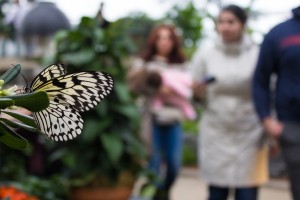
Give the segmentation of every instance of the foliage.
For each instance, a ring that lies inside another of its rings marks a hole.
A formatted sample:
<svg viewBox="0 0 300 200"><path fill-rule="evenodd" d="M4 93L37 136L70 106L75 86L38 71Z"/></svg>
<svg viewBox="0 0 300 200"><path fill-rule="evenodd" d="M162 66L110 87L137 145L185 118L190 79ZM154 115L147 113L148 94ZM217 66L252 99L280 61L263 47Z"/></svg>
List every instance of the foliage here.
<svg viewBox="0 0 300 200"><path fill-rule="evenodd" d="M46 178L48 179L44 179L34 176L26 176L21 182L11 183L14 185L19 188L23 191L35 196L42 200L62 200L67 199L68 189L68 184L64 178L58 175L53 175L53 176Z"/></svg>
<svg viewBox="0 0 300 200"><path fill-rule="evenodd" d="M191 146L187 145L184 145L182 155L183 153L182 158L182 162L183 166L197 166L197 148L195 148L195 145ZM192 136L196 139L198 138L196 136ZM197 140L194 140L195 144L197 144L196 141Z"/></svg>
<svg viewBox="0 0 300 200"><path fill-rule="evenodd" d="M45 162L44 174L48 179L46 180L28 175L27 167L28 159L37 143L31 145L22 152L8 150L5 146L1 146L1 168L0 173L3 181L11 181L26 190L42 199L65 199L66 191L58 192L63 188L68 188L51 181L53 172L49 168L57 167L54 173L60 173L61 180L55 182L64 182L65 178L71 178L71 182L67 182L66 185L72 184L77 186L89 183L95 185L109 185L120 184L127 185L141 169L140 162L144 155L137 133L139 122L139 116L129 92L125 84L125 76L126 72L121 61L130 48L130 44L126 38L120 36L113 23L108 31L100 29L94 19L84 17L78 27L74 30L61 32L56 36L57 46L57 53L54 61L62 61L71 66L70 72L95 70L106 71L114 77L115 85L114 90L108 99L103 101L100 106L93 111L84 115L85 127L81 137L64 145L48 142L42 142L45 149L41 153ZM25 107L32 111L37 111L37 107L42 101L36 96L32 100L29 95L45 95L41 93L33 94L15 95L1 97L0 107L3 109L9 106L20 105ZM35 127L33 118L9 111L0 110L24 123L22 126L4 118L0 120L3 125L35 131L37 129L29 129L28 127ZM12 71L13 75L5 73L2 77L4 86L12 76L19 74ZM27 142L23 137L21 141L26 141L26 145L16 147L17 142L13 143L5 142L9 146L20 149L27 147ZM10 135L20 136L19 134L11 131ZM46 190L53 191L50 195ZM5 134L0 136L1 140ZM1 133L5 133L2 129Z"/></svg>
<svg viewBox="0 0 300 200"><path fill-rule="evenodd" d="M39 111L45 108L49 105L49 100L47 94L44 92L39 92L27 94L16 94L16 86L6 89L1 89L4 87L18 75L21 69L21 65L17 65L10 68L7 72L0 76L0 112L4 113L13 119L8 119L0 116L0 141L5 144L13 148L21 150L25 149L27 146L27 140L25 139L14 131L14 128L23 128L35 132L39 132L36 128L32 117L27 116L14 112L9 111L3 109L9 108L13 108L14 106L18 106L23 107L31 111Z"/></svg>
<svg viewBox="0 0 300 200"><path fill-rule="evenodd" d="M184 44L183 44L186 50L188 57L190 57L196 48L197 47L197 43L202 36L203 25L202 24L203 17L199 11L194 5L192 1L190 1L185 7L181 7L177 5L176 5L167 13L165 18L164 20L170 21L176 25L180 30L182 32L182 36L184 40Z"/></svg>
<svg viewBox="0 0 300 200"><path fill-rule="evenodd" d="M131 41L131 42L134 46L130 49L129 53L134 54L140 54L141 50L145 49L146 44L147 42L147 38L152 29L159 23L159 20L155 20L148 17L145 13L137 12L138 13L133 13L128 16L125 17L120 19L113 23L113 27L114 26L116 31L114 31L122 37L127 37L127 41Z"/></svg>
<svg viewBox="0 0 300 200"><path fill-rule="evenodd" d="M163 23L173 23L179 30L182 35L183 40L183 44L185 52L189 59L197 47L197 43L202 37L202 29L203 31L202 21L204 17L194 5L191 1L184 7L176 5L163 17L157 20L149 18L146 14L140 12L138 13L134 13L126 17L120 19L115 22L114 25L117 29L116 34L127 36L127 40L133 42L133 45L129 52L134 54L138 54L145 49L145 46L147 42L147 38L152 29L157 25Z"/></svg>
<svg viewBox="0 0 300 200"><path fill-rule="evenodd" d="M26 150L22 151L18 151L4 145L0 145L0 185L6 185L15 187L19 189L28 194L36 196L38 199L47 200L63 200L67 199L69 185L67 181L64 177L60 175L50 174L45 173L39 176L33 175L35 172L29 168L29 161L34 162L31 157L33 152L38 150L34 146L35 144L31 137L30 142ZM22 131L18 131L18 134L20 134L25 133ZM55 167L56 166L50 165L49 168ZM31 135L37 136L35 133ZM39 164L35 162L34 164Z"/></svg>
<svg viewBox="0 0 300 200"><path fill-rule="evenodd" d="M197 156L198 152L197 145L198 145L197 140L199 132L199 121L202 115L203 109L199 103L195 104L197 115L197 119L196 119L192 121L191 120L183 122L183 129L185 134L184 137L184 143L182 155L182 162L184 166L196 166L197 164Z"/></svg>
<svg viewBox="0 0 300 200"><path fill-rule="evenodd" d="M135 175L140 169L140 161L144 154L137 133L139 122L139 116L128 89L125 83L126 70L123 66L121 59L125 57L130 47L127 38L119 34L117 29L113 24L107 29L101 29L95 19L83 17L79 25L73 30L60 32L56 37L57 49L57 53L55 56L55 62L61 62L70 66L70 72L95 70L108 72L113 76L115 84L112 92L109 97L102 101L98 107L88 113L82 113L85 123L82 135L75 140L71 141L60 148L53 153L50 158L52 162L61 162L63 167L61 169L67 176L72 179L72 183L77 186L89 184L96 185L116 185L124 176L128 178L131 174ZM57 148L53 146L49 148Z"/></svg>
<svg viewBox="0 0 300 200"><path fill-rule="evenodd" d="M0 76L0 108L1 114L6 114L6 117L0 115L0 140L5 145L0 145L0 163L1 171L0 169L1 184L10 185L0 188L0 199L23 200L35 200L39 199L48 200L61 200L66 198L64 188L53 187L58 185L58 179L51 181L51 179L47 180L43 180L26 175L25 162L25 156L30 150L30 146L25 138L16 130L21 129L33 132L40 133L36 126L32 117L9 110L16 106L23 107L31 111L36 112L46 108L49 104L49 100L47 94L44 92L38 92L26 94L17 94L16 91L17 87L16 86L6 89L5 88L19 73L21 69L21 65L16 65L9 69L7 72ZM36 196L37 197L32 197L23 192ZM14 151L13 149L22 150L26 151Z"/></svg>
<svg viewBox="0 0 300 200"><path fill-rule="evenodd" d="M48 177L47 179L42 179L35 176L25 176L17 181L13 181L7 182L2 183L0 187L0 199L10 197L11 200L36 200L40 199L45 200L63 200L67 198L68 190L68 185L65 179L61 177L57 176Z"/></svg>

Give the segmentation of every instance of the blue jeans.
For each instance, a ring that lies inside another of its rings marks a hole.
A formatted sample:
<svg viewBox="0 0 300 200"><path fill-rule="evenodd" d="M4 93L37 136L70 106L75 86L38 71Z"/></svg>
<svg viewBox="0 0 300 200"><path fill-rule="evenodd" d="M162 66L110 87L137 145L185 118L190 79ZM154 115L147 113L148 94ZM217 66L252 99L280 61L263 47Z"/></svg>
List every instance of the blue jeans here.
<svg viewBox="0 0 300 200"><path fill-rule="evenodd" d="M235 191L235 200L257 200L258 192L258 188L256 187L248 187L244 188L236 188ZM209 186L209 200L227 200L229 192L229 188L225 187Z"/></svg>
<svg viewBox="0 0 300 200"><path fill-rule="evenodd" d="M150 169L153 170L160 178L160 170L161 164L165 164L166 168L166 173L162 182L162 185L159 185L159 188L166 191L169 191L175 180L179 171L181 163L181 158L182 136L182 128L180 123L173 124L169 125L160 125L154 122L153 121L152 134L152 153L150 161Z"/></svg>

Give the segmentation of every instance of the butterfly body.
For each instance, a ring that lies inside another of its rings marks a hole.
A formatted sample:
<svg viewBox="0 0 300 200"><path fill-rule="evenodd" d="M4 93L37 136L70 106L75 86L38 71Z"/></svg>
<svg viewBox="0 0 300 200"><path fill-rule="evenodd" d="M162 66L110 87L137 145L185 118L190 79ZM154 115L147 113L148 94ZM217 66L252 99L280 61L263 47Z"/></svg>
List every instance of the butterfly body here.
<svg viewBox="0 0 300 200"><path fill-rule="evenodd" d="M40 91L45 91L49 97L50 105L44 110L33 113L33 116L39 129L51 139L57 141L65 141L73 139L81 134L83 126L83 120L79 112L84 112L93 108L97 105L109 94L113 87L113 79L109 74L102 72L80 72L71 74L67 74L65 66L61 64L52 65L43 70L33 81L29 89L31 92Z"/></svg>

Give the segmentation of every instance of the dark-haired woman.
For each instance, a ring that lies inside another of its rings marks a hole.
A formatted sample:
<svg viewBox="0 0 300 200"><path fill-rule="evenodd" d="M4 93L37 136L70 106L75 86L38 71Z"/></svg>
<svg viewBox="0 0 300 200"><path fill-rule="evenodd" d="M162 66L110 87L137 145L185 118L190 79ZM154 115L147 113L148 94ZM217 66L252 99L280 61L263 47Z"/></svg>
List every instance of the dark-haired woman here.
<svg viewBox="0 0 300 200"><path fill-rule="evenodd" d="M217 20L217 29L219 37L211 47L199 50L195 55L192 62L193 76L197 82L206 76L215 76L216 82L209 85L199 84L195 82L194 93L201 98L205 97L204 112L200 124L199 142L201 174L204 179L208 182L209 188L209 200L224 200L228 199L229 191L234 191L235 200L256 200L258 196L258 187L268 180L268 161L267 163L268 151L267 146L264 142L263 129L255 112L251 96L251 80L257 59L258 53L258 48L245 33L247 15L239 6L231 5L222 9Z"/></svg>
<svg viewBox="0 0 300 200"><path fill-rule="evenodd" d="M176 178L179 171L181 158L182 134L181 121L183 118L183 113L179 108L172 104L164 105L159 110L151 111L151 97L155 96L149 92L146 96L146 113L143 118L143 132L150 130L151 139L150 167L162 180L158 185L158 192L154 199L160 199L165 200L169 199L170 190ZM128 78L130 84L139 91L141 91L136 87L143 87L138 80L143 79L143 73L138 73L143 70L160 72L161 71L169 69L173 69L187 73L187 68L185 58L182 52L180 39L175 30L175 27L171 25L160 25L153 30L150 34L145 52L140 59L136 60L133 67L130 71ZM174 95L172 88L161 86L158 92L161 95L166 97ZM161 168L162 164L165 164L165 173L161 173ZM192 88L190 88L190 94L192 94ZM148 124L150 127L146 128Z"/></svg>

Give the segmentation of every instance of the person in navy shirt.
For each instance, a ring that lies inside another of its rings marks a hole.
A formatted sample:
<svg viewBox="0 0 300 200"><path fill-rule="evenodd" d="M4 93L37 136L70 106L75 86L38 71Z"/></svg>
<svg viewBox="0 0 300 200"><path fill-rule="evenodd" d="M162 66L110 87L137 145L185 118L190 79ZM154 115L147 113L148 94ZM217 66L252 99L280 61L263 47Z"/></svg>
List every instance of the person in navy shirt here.
<svg viewBox="0 0 300 200"><path fill-rule="evenodd" d="M265 129L275 140L279 142L289 175L292 194L294 200L300 200L300 6L292 10L293 17L277 25L266 35L262 44L259 57L253 79L253 97L255 106L258 114L263 124ZM273 82L272 80L276 81L274 87L271 87Z"/></svg>

